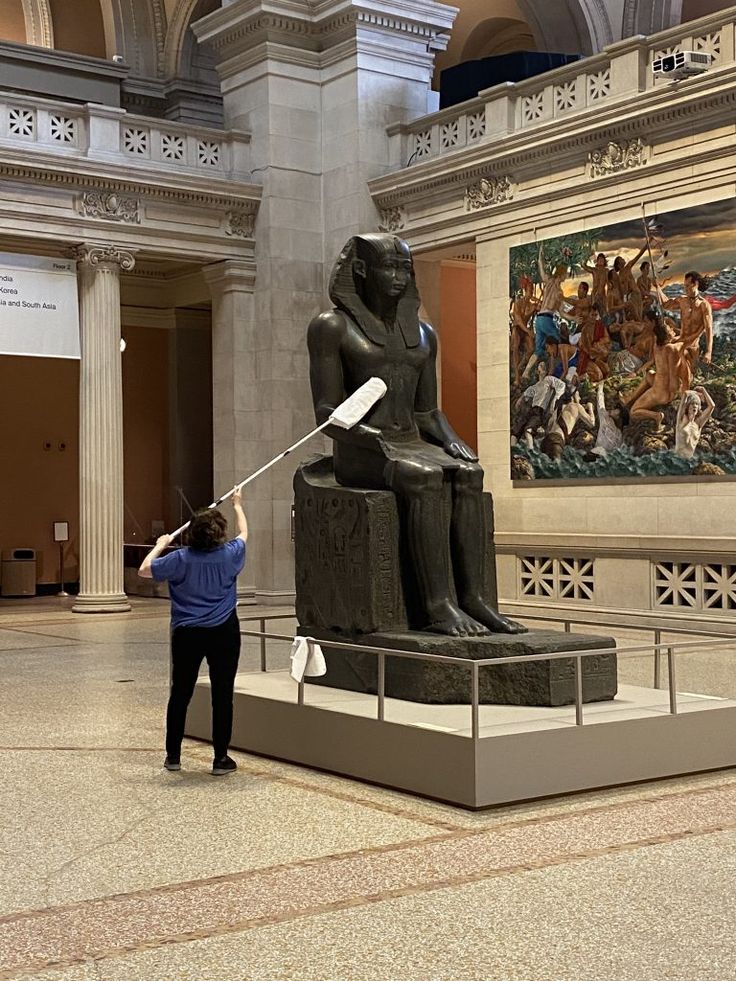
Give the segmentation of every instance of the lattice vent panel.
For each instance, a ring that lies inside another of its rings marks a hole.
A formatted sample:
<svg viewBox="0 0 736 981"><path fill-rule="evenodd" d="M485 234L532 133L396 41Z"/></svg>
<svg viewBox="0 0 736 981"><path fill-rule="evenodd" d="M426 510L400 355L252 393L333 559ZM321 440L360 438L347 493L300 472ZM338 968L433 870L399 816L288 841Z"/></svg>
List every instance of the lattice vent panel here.
<svg viewBox="0 0 736 981"><path fill-rule="evenodd" d="M519 556L519 592L521 596L545 599L553 599L592 602L594 598L594 559L584 557L551 557L535 555L535 556Z"/></svg>

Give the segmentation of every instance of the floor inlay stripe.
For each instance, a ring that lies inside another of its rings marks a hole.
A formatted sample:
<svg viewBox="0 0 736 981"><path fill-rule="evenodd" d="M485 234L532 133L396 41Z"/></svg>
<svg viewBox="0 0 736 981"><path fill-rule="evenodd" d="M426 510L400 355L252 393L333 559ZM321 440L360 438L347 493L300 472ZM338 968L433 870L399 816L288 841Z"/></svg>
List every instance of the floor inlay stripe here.
<svg viewBox="0 0 736 981"><path fill-rule="evenodd" d="M232 933L323 913L545 868L736 829L736 790L733 785L691 794L628 803L628 807L597 813L570 812L541 823L456 832L427 839L307 860L190 883L178 883L129 894L7 916L0 919L0 978L18 977L48 967L64 967L87 960L115 957L142 949Z"/></svg>

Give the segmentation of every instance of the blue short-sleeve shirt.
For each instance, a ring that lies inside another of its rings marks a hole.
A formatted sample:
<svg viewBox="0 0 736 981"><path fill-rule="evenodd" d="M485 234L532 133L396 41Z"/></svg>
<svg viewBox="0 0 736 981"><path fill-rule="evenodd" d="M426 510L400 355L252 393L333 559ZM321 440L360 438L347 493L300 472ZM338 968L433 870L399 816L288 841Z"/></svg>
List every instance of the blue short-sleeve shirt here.
<svg viewBox="0 0 736 981"><path fill-rule="evenodd" d="M201 551L184 547L153 560L150 567L155 581L167 581L172 605L171 626L215 626L224 622L237 605L236 578L245 566L246 543L239 537L210 551Z"/></svg>

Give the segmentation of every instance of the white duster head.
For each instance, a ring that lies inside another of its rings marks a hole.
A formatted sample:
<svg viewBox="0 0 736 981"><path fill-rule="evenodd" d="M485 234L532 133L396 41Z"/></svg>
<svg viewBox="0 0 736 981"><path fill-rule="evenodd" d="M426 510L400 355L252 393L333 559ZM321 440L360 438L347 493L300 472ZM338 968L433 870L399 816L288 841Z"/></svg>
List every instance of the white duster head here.
<svg viewBox="0 0 736 981"><path fill-rule="evenodd" d="M336 408L330 416L329 422L345 429L353 428L387 392L387 387L383 380L373 376Z"/></svg>

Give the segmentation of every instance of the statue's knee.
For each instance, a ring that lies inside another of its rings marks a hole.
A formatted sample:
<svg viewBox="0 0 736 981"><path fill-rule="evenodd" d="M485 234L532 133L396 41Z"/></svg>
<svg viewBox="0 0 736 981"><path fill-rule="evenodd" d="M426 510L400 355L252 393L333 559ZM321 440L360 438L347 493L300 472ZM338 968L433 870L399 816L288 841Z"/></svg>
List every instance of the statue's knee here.
<svg viewBox="0 0 736 981"><path fill-rule="evenodd" d="M482 491L483 487L483 471L479 464L468 463L460 466L456 472L454 483L456 488L461 490L476 491Z"/></svg>
<svg viewBox="0 0 736 981"><path fill-rule="evenodd" d="M394 461L389 468L388 483L392 490L404 494L424 494L441 490L443 477L442 470L425 464L406 461Z"/></svg>

